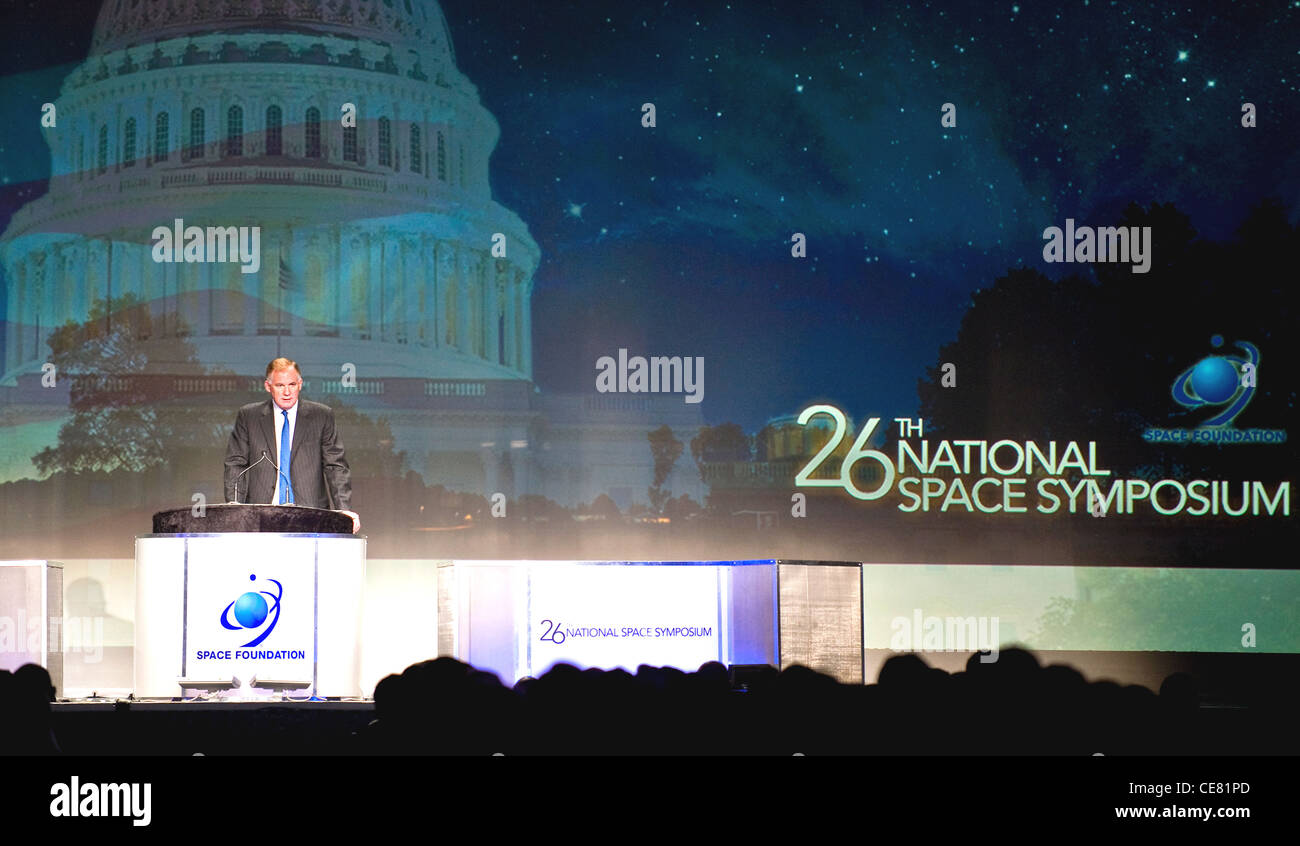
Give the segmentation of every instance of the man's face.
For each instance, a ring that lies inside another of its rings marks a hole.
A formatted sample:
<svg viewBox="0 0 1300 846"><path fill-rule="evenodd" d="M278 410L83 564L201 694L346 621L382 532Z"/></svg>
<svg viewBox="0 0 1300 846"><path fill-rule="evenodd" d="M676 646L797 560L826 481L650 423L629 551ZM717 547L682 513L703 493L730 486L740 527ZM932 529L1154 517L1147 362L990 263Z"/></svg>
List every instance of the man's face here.
<svg viewBox="0 0 1300 846"><path fill-rule="evenodd" d="M284 410L290 410L297 401L302 382L298 371L292 368L274 372L264 383L266 389L271 395L277 407Z"/></svg>

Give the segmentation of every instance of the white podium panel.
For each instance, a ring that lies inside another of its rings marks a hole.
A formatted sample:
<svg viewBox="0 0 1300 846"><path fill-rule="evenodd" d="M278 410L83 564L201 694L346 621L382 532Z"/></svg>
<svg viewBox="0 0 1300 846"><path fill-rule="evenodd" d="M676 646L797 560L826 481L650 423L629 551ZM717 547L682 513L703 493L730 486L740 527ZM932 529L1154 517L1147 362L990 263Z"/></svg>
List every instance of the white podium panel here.
<svg viewBox="0 0 1300 846"><path fill-rule="evenodd" d="M254 682L298 683L301 695L360 697L360 639L365 568L365 539L346 535L252 533L141 535L136 546L136 637L134 681L137 698L180 696L184 679L196 683L240 679L243 694L282 686Z"/></svg>
<svg viewBox="0 0 1300 846"><path fill-rule="evenodd" d="M63 680L62 630L63 626L63 564L42 560L19 560L15 561L0 561L0 669L12 671L28 663L39 664L49 672L58 696L62 696Z"/></svg>

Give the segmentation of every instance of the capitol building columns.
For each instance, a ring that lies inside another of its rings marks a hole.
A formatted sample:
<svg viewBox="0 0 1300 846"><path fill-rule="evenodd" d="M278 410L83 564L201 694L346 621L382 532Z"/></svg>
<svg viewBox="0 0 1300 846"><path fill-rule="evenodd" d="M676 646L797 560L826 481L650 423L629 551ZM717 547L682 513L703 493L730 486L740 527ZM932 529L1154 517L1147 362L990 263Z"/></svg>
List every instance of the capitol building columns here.
<svg viewBox="0 0 1300 846"><path fill-rule="evenodd" d="M469 355L470 345L470 335L473 330L470 321L470 301L469 290L471 286L469 257L463 247L457 246L454 252L453 266L455 275L453 284L456 290L455 317L454 323L457 328L456 335L456 347L463 354Z"/></svg>
<svg viewBox="0 0 1300 846"><path fill-rule="evenodd" d="M347 226L336 226L333 233L335 252L336 284L335 299L338 311L336 325L339 338L353 338L355 331L355 323L353 313L353 284L351 259L352 253L352 235Z"/></svg>
<svg viewBox="0 0 1300 846"><path fill-rule="evenodd" d="M35 310L31 304L30 280L31 276L30 256L22 261L15 263L11 275L11 284L9 300L9 310L25 315L34 314ZM12 336L13 342L11 346L16 359L25 359L32 349L33 345L27 342L27 333L36 331L27 322L16 324L11 324L12 328L8 334Z"/></svg>
<svg viewBox="0 0 1300 846"><path fill-rule="evenodd" d="M423 316L423 299L420 294L421 290L421 281L419 273L421 260L420 239L416 237L402 239L401 246L402 273L400 278L402 283L402 294L399 302L401 322L400 341L412 345L418 345L420 324Z"/></svg>
<svg viewBox="0 0 1300 846"><path fill-rule="evenodd" d="M503 343L504 363L511 368L518 368L517 352L516 317L517 309L515 280L510 267L503 262L498 262L498 278L504 302L502 304L503 318L502 323L504 331Z"/></svg>
<svg viewBox="0 0 1300 846"><path fill-rule="evenodd" d="M438 241L425 234L421 241L423 259L420 264L422 279L420 294L422 309L420 319L420 343L426 347L438 348Z"/></svg>
<svg viewBox="0 0 1300 846"><path fill-rule="evenodd" d="M436 238L434 242L433 268L434 288L433 293L435 300L434 346L440 348L448 346L451 342L452 323L451 318L454 301L449 295L451 282L451 244Z"/></svg>

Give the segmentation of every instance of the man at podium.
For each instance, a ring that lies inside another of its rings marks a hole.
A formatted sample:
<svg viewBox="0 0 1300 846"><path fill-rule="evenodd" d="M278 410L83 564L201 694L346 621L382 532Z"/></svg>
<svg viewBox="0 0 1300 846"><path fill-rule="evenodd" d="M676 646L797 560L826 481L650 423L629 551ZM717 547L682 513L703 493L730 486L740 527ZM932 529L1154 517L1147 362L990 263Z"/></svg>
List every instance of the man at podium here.
<svg viewBox="0 0 1300 846"><path fill-rule="evenodd" d="M244 406L239 410L227 448L224 473L225 494L228 501L300 505L338 510L351 516L354 533L360 530L359 515L351 510L350 470L342 442L336 431L333 412L328 406L299 399L303 379L297 363L287 358L277 358L268 363L264 385L271 398ZM264 467L253 469L260 461Z"/></svg>

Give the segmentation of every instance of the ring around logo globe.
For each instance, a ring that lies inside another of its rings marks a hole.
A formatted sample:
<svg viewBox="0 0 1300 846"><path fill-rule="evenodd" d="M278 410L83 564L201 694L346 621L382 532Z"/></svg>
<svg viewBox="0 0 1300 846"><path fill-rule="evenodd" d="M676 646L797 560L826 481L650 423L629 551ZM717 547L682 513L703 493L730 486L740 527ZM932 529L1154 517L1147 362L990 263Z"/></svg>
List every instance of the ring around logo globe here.
<svg viewBox="0 0 1300 846"><path fill-rule="evenodd" d="M1192 371L1190 382L1196 396L1209 404L1220 404L1226 402L1236 393L1240 377L1235 366L1225 358L1217 356L1210 356L1199 362Z"/></svg>
<svg viewBox="0 0 1300 846"><path fill-rule="evenodd" d="M245 628L254 628L261 625L266 619L268 614L268 606L264 597L257 593L251 592L246 592L237 599L233 608L235 619Z"/></svg>

